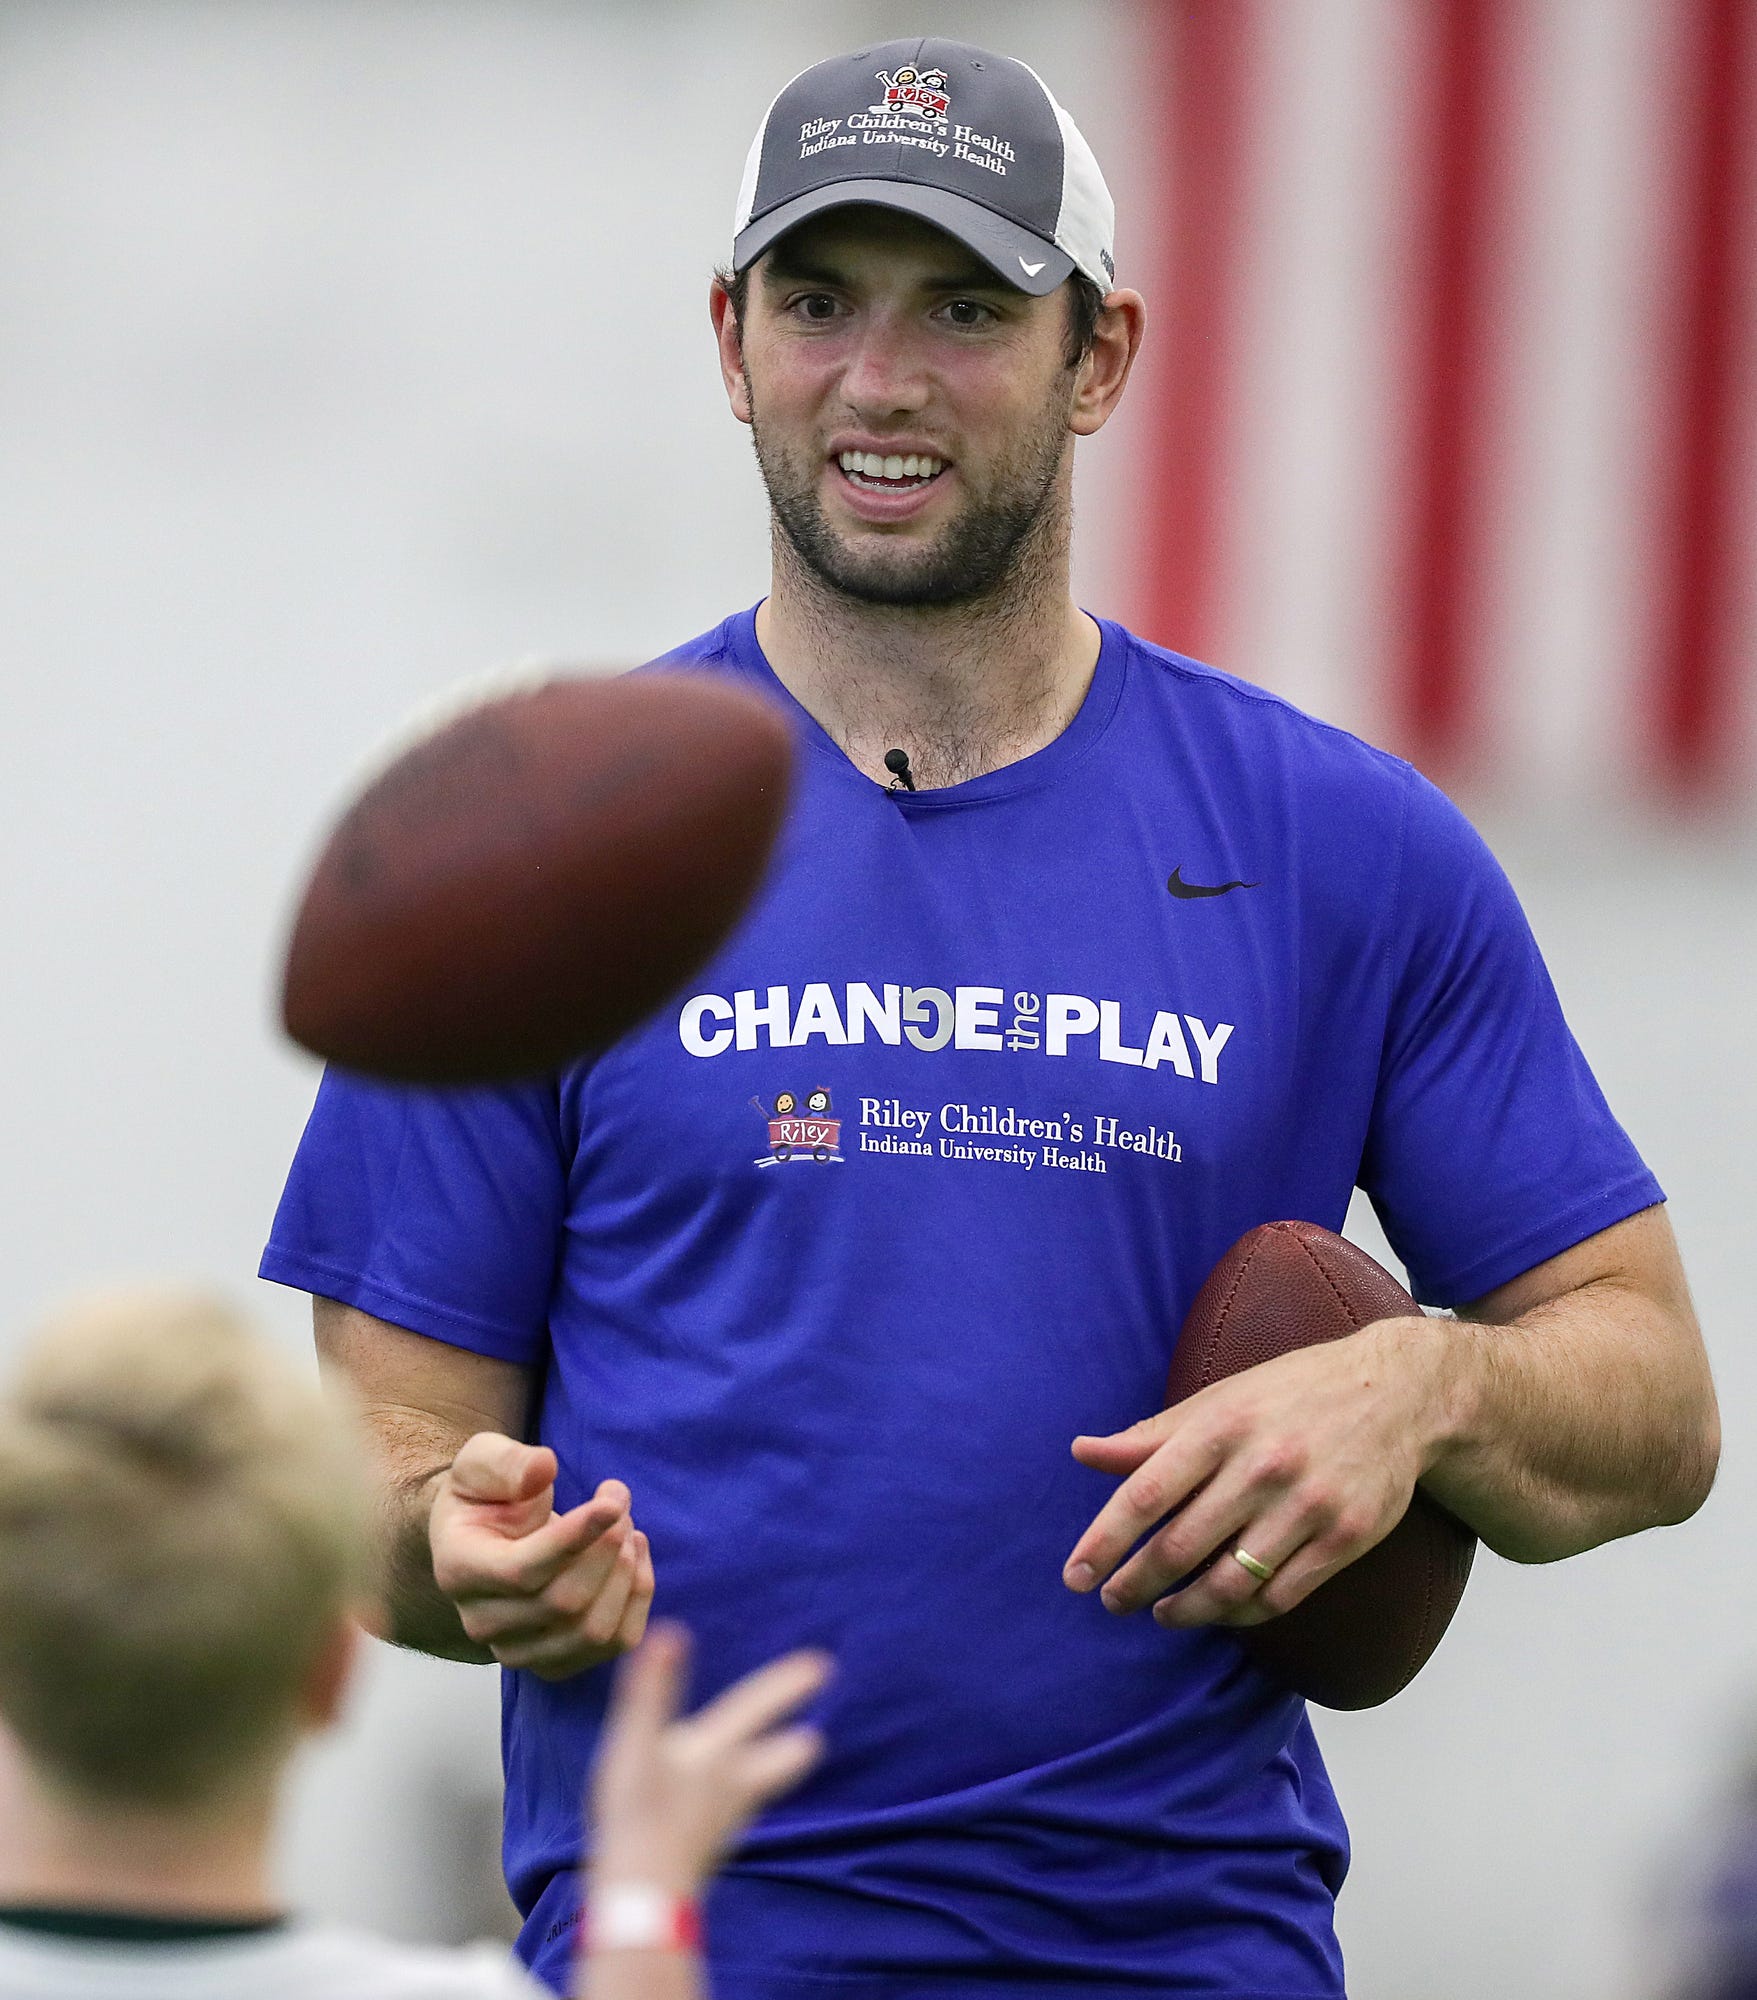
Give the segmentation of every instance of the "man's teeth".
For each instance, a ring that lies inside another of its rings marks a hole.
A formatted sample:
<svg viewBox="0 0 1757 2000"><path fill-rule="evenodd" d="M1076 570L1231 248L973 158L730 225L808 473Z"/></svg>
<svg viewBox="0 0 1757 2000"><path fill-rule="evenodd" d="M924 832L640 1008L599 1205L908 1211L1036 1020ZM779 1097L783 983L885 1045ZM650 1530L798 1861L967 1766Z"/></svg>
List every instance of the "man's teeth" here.
<svg viewBox="0 0 1757 2000"><path fill-rule="evenodd" d="M840 467L845 474L868 480L927 480L939 475L945 462L931 455L884 455L870 452L844 451L839 456Z"/></svg>

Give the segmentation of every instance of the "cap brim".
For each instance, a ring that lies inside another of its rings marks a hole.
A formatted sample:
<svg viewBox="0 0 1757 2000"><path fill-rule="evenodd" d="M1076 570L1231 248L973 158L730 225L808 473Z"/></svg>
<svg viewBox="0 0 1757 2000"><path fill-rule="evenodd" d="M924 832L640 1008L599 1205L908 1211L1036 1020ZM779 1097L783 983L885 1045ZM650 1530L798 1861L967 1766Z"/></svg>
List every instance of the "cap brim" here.
<svg viewBox="0 0 1757 2000"><path fill-rule="evenodd" d="M792 228L817 215L846 206L874 206L909 214L940 228L975 254L1009 285L1031 296L1045 296L1063 283L1075 269L1073 258L1054 244L972 200L938 188L888 180L848 180L807 191L754 219L733 241L733 271L742 272Z"/></svg>

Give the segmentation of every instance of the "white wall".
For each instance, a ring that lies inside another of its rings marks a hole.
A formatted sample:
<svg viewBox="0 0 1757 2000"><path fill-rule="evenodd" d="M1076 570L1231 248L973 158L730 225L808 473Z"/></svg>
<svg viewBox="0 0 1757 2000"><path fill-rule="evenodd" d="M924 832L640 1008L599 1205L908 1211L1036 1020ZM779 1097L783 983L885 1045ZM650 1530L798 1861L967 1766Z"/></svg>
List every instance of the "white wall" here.
<svg viewBox="0 0 1757 2000"><path fill-rule="evenodd" d="M290 882L361 751L417 700L460 673L533 652L611 663L651 654L761 593L764 520L743 434L721 408L702 312L749 135L775 87L806 60L917 24L1002 44L1038 64L1093 137L1122 200L1124 273L1141 166L1128 10L1120 5L656 5L104 3L0 7L0 792L3 1045L11 1056L0 1171L9 1337L60 1290L100 1274L170 1270L221 1281L254 1301L278 1339L304 1347L303 1303L250 1277L315 1076L270 1030L272 964ZM1536 1574L1484 1564L1455 1633L1423 1682L1386 1712L1323 1725L1358 1842L1344 1916L1360 2000L1514 1992L1534 2000L1632 1992L1639 1890L1708 1784L1757 1652L1742 1540L1753 1515L1740 1310L1754 1288L1742 1204L1757 1123L1756 1031L1742 989L1757 943L1747 858L1706 839L1661 842L1618 830L1509 832L1505 844L1591 1054L1677 1201L1728 1392L1729 1470L1703 1524ZM291 1880L309 1902L412 1934L453 1935L493 1920L480 1863L496 1768L491 1676L381 1652L349 1730L307 1769L288 1846ZM1129 448L1100 439L1083 473L1082 588L1100 606L1122 590Z"/></svg>
<svg viewBox="0 0 1757 2000"><path fill-rule="evenodd" d="M1757 1610L1747 1546L1757 1507L1753 1412L1757 1365L1750 1334L1757 1256L1749 1215L1757 1140L1757 914L1751 845L1616 826L1490 828L1526 903L1576 1032L1619 1114L1666 1187L1716 1369L1726 1437L1721 1477L1709 1506L1692 1524L1613 1545L1558 1566L1526 1570L1481 1555L1454 1628L1418 1682L1384 1710L1316 1720L1355 1837L1355 1873L1340 1905L1356 2000L1478 2000L1489 1992L1531 2000L1631 2000L1651 1994L1675 1947L1677 1872L1710 1813L1757 1763Z"/></svg>

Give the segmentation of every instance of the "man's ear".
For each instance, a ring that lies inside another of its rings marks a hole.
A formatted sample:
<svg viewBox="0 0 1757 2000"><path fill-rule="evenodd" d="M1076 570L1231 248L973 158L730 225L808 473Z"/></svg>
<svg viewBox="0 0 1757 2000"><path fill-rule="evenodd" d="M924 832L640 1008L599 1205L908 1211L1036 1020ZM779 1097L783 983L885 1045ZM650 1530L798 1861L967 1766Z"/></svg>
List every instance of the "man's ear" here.
<svg viewBox="0 0 1757 2000"><path fill-rule="evenodd" d="M1115 289L1104 300L1088 353L1081 358L1069 424L1076 436L1092 435L1104 426L1120 400L1145 330L1145 305L1140 293L1127 289Z"/></svg>
<svg viewBox="0 0 1757 2000"><path fill-rule="evenodd" d="M710 284L710 313L718 348L722 378L732 412L740 422L751 423L750 397L745 376L741 329L728 291L717 276Z"/></svg>
<svg viewBox="0 0 1757 2000"><path fill-rule="evenodd" d="M364 1638L364 1629L354 1616L339 1617L313 1657L301 1692L299 1720L306 1729L315 1733L330 1729L339 1719L354 1678Z"/></svg>

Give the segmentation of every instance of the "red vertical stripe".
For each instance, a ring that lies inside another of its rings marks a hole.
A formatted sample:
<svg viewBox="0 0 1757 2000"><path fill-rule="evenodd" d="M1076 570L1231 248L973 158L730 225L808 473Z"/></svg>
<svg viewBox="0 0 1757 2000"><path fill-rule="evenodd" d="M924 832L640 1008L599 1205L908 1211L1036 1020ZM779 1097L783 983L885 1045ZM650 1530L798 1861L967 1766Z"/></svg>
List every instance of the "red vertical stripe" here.
<svg viewBox="0 0 1757 2000"><path fill-rule="evenodd" d="M1255 0L1145 0L1148 58L1163 81L1162 204L1171 222L1153 301L1161 317L1151 332L1155 415L1150 428L1142 621L1148 636L1188 653L1211 653L1218 635L1223 505L1228 444L1226 423L1237 280L1243 253L1246 130L1252 93Z"/></svg>
<svg viewBox="0 0 1757 2000"><path fill-rule="evenodd" d="M1660 775L1677 793L1704 795L1729 774L1735 686L1735 626L1743 557L1735 545L1739 426L1737 366L1748 273L1742 266L1757 219L1745 212L1757 135L1757 0L1675 0L1686 40L1677 110L1678 185L1675 224L1661 269L1674 303L1673 350L1662 358L1655 684Z"/></svg>
<svg viewBox="0 0 1757 2000"><path fill-rule="evenodd" d="M1509 111L1505 81L1508 0L1432 0L1431 84L1423 113L1409 127L1415 227L1410 270L1410 378L1408 483L1400 519L1391 611L1391 704L1401 748L1429 770L1444 771L1460 763L1474 722L1470 616L1476 598L1486 521L1492 289L1496 255L1497 196Z"/></svg>

